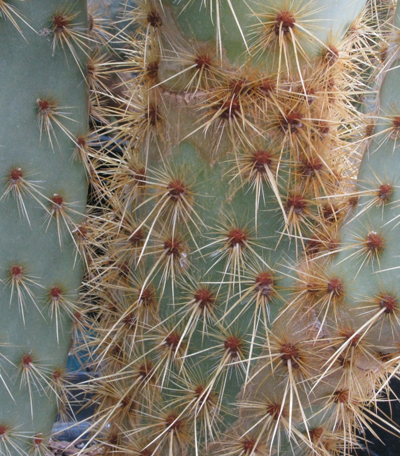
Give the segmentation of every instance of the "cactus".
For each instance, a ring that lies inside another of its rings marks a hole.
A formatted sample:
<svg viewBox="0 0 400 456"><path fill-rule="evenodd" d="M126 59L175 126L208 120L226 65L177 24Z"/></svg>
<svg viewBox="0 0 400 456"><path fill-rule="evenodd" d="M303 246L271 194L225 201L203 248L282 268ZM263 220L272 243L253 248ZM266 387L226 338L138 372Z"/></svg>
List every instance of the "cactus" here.
<svg viewBox="0 0 400 456"><path fill-rule="evenodd" d="M77 157L86 147L87 130L87 87L85 81L88 45L86 38L86 1L31 0L24 2L0 1L1 79L0 103L1 107L0 136L1 155L0 226L1 235L0 286L1 315L0 324L0 455L45 455L47 443L58 409L66 414L66 386L68 379L65 367L67 356L71 346L71 332L77 308L78 290L82 281L83 265L76 248L81 244L79 227L84 220L87 191L87 182L84 167Z"/></svg>
<svg viewBox="0 0 400 456"><path fill-rule="evenodd" d="M388 381L397 373L399 331L398 304L399 295L397 282L399 225L398 220L398 175L399 131L398 116L400 105L398 93L399 63L399 53L398 38L400 22L400 5L397 3L389 52L385 66L384 78L379 94L379 111L370 119L373 126L370 145L362 163L358 176L358 204L354 212L350 214L343 229L341 246L329 267L330 271L336 274L346 272L343 276L343 293L345 297L345 304L341 310L341 323L336 323L335 332L340 333L346 325L348 335L326 362L325 370L331 370L340 358L347 359L349 364L349 372L355 379L357 370L371 371L375 372L377 389L374 393L375 398L385 390L389 390ZM347 271L354 271L351 275Z"/></svg>
<svg viewBox="0 0 400 456"><path fill-rule="evenodd" d="M350 3L261 1L141 1L136 9L127 8L124 22L138 25L116 35L126 53L126 61L117 65L125 95L112 97L113 105L105 109L100 102L94 108L104 122L98 132L111 134L114 151L96 156L101 198L108 203L91 219L92 239L101 250L90 266L91 296L96 296L97 315L91 325L92 351L99 376L86 385L98 407L91 426L89 442L95 442L103 454L168 455L348 454L362 443L359 432L375 423L396 431L367 407L396 372L396 348L389 331L397 322L393 308L394 288L381 288L363 303L357 297L371 271L381 271L389 240L381 240L380 229L397 221L394 214L378 220L379 228L366 226L363 217L386 210L386 198L395 207L395 178L377 177L378 164L365 171L373 151L379 138L393 150L396 114L390 112L392 126L372 131L372 114L363 114L375 98L369 80L390 67L385 59L392 8L360 1ZM375 315L360 310L376 305L380 315L392 314L383 333ZM371 138L376 138L366 153L357 189L355 185L359 164ZM391 99L383 109L391 111Z"/></svg>
<svg viewBox="0 0 400 456"><path fill-rule="evenodd" d="M85 343L90 346L98 375L86 384L97 405L88 440L98 445L100 454L169 455L346 455L363 444L363 430L377 424L397 432L394 426L371 409L398 368L396 264L397 203L396 158L399 125L396 94L398 12L391 29L392 6L373 2L326 2L163 0L142 0L134 10L128 5L112 46L125 54L125 61L105 65L104 49L89 50L83 15L84 2L42 1L38 9L33 0L13 6L0 0L4 53L32 66L16 78L4 74L3 106L19 109L18 122L12 115L4 116L2 142L6 149L0 223L4 233L12 231L18 246L3 236L3 318L0 323L1 365L0 454L42 454L58 407L66 413L65 361L71 342L72 326L84 326L75 299L84 263L88 267L86 299L93 316ZM99 154L89 147L84 103L87 81L91 94L90 114L99 134L112 137ZM91 42L109 49L109 32L92 15L89 19ZM84 221L86 178L93 188L95 206ZM375 103L373 77L385 75L376 114L370 114ZM122 81L120 92L111 91L106 78L112 73Z"/></svg>

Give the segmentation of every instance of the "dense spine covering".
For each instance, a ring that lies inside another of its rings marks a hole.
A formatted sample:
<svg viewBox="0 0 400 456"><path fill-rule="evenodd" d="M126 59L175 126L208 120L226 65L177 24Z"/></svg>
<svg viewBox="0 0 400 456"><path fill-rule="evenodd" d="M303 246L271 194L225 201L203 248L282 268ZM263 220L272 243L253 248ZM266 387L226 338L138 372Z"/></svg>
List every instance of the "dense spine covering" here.
<svg viewBox="0 0 400 456"><path fill-rule="evenodd" d="M381 285L380 275L393 282L393 265L387 254L391 236L383 233L398 221L389 209L396 206L396 179L378 175L381 148L395 149L399 124L392 100L384 101L396 78L394 70L388 73L381 93L383 114L373 117L362 104L375 98L370 79L390 67L386 56L394 53L397 40L387 33L393 8L372 2L315 2L200 0L142 0L136 9L127 8L124 23L133 25L116 34L127 59L117 64L122 86L106 109L102 96L112 94L105 84L93 98L92 115L101 124L99 132L111 135L112 153L97 155L91 179L104 207L91 217L89 237L97 247L90 260L91 297L95 296L96 315L91 328L93 354L100 376L87 384L97 405L90 436L102 454L130 454L143 456L208 455L230 456L299 455L347 455L358 446L362 429L376 422L390 428L368 407L397 366L395 286ZM359 183L355 185L360 158L364 157ZM363 297L365 283L378 290ZM380 215L371 226L368 217L375 212Z"/></svg>
<svg viewBox="0 0 400 456"><path fill-rule="evenodd" d="M87 182L84 167L77 157L84 149L88 128L88 92L86 83L87 25L86 0L70 2L53 0L0 1L0 81L0 165L1 179L0 202L0 420L0 452L2 456L44 455L57 411L67 414L66 395L67 376L65 366L71 343L73 321L77 315L78 290L83 278L83 264L78 253L80 225L84 220L87 192Z"/></svg>

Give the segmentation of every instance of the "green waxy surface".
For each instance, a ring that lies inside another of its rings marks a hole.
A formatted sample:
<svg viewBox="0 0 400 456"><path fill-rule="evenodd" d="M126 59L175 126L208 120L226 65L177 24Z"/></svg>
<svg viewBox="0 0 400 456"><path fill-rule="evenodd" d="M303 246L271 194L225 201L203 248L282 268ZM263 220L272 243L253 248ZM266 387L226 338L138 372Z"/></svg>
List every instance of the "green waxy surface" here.
<svg viewBox="0 0 400 456"><path fill-rule="evenodd" d="M351 289L347 301L352 311L357 313L360 319L360 326L366 324L381 310L377 303L375 309L369 307L370 311L356 312L359 306L370 306L374 297L384 294L393 296L398 300L400 296L398 286L398 273L400 253L398 214L400 163L400 152L399 141L393 128L392 119L399 114L400 106L400 92L398 88L400 73L398 61L394 61L392 69L386 75L380 93L380 112L377 117L373 140L363 159L358 178L360 183L358 188L362 192L370 189L372 195L360 197L358 208L343 229L342 244L343 249L334 260L333 269L341 271L346 279L347 288ZM392 319L390 323L385 312L374 325L367 325L367 335L377 346L376 351L389 352L396 350L399 337L399 324ZM372 254L370 260L366 259L367 252L363 253L363 241L370 232L376 232L383 239L383 250L376 255ZM377 198L372 194L381 184L389 184L394 186L389 200L384 206L376 206L370 202ZM353 277L348 271L356 271Z"/></svg>
<svg viewBox="0 0 400 456"><path fill-rule="evenodd" d="M71 320L64 311L60 317L59 341L57 341L56 321L50 317L47 301L49 287L59 286L70 301L76 302L77 290L81 283L83 268L65 224L61 221L61 248L56 220L47 213L45 208L51 208L50 198L55 194L60 194L72 210L66 209L72 221L71 230L84 219L87 185L84 169L81 163L72 159L76 145L72 139L87 132L87 89L82 75L85 71L85 55L72 43L80 60L81 70L66 45L57 44L53 53L52 15L61 13L74 14L72 24L80 34L85 31L86 17L86 1L72 2L50 0L28 1L15 3L15 7L31 28L17 18L23 37L8 20L0 20L1 61L0 72L0 152L1 196L9 183L9 173L14 168L21 168L23 178L36 184L41 195L36 195L40 203L26 192L23 198L30 222L19 212L16 200L12 194L0 201L0 271L2 283L0 289L0 338L2 359L1 373L15 400L13 401L4 386L0 384L0 423L14 428L27 437L19 442L23 454L28 454L32 436L38 433L48 436L56 415L57 406L53 393L44 394L45 380L36 381L37 385L32 385L33 421L28 388L22 384L20 370L22 356L30 354L43 376L48 379L54 369L63 369L71 343ZM12 265L21 265L27 276L36 283L27 283L41 314L25 291L24 325L16 293L10 303L9 271ZM37 99L55 101L62 116L55 117L70 134L64 132L53 121L52 148L46 131L39 130ZM18 454L15 449L9 454ZM4 357L15 365L8 363Z"/></svg>

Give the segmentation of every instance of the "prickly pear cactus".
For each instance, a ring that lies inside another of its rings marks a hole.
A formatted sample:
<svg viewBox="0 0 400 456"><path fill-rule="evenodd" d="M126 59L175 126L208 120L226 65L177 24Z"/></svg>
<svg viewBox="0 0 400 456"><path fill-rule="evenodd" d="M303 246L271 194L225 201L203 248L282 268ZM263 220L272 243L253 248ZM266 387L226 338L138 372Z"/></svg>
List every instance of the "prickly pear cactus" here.
<svg viewBox="0 0 400 456"><path fill-rule="evenodd" d="M279 1L140 1L135 9L128 8L123 20L136 26L115 36L127 55L116 71L123 82L124 96L114 96L106 109L98 99L95 108L103 122L98 131L112 136L113 152L97 156L100 196L108 205L91 220L91 235L98 248L89 268L97 310L91 329L93 354L99 376L87 385L97 405L89 440L104 454L124 453L144 456L205 455L309 455L348 454L359 445L359 432L380 419L366 407L375 397L377 386L385 383L389 370L377 356L374 363L353 362L356 338L367 328L353 329L346 297L354 295L343 276L363 277L360 270L380 263L382 248L373 247L381 239L372 226L355 254L341 241L339 226L359 213L381 212L387 202L373 189L374 204L355 209L360 191L355 185L359 164L373 132L370 117L359 105L374 98L368 81L381 71L392 8L371 2ZM345 251L359 260L362 250L365 254L357 270L346 271L339 258ZM387 190L388 199L396 185L393 177ZM366 306L356 301L357 313Z"/></svg>
<svg viewBox="0 0 400 456"><path fill-rule="evenodd" d="M82 0L71 2L52 0L31 0L24 2L0 1L1 80L0 103L0 166L1 178L0 201L0 310L0 454L5 456L45 454L46 445L58 408L65 412L66 359L71 346L71 330L77 307L77 297L83 274L83 265L77 249L83 242L80 226L84 219L87 190L87 181L84 167L79 159L86 146L87 130L86 40L87 23L86 2Z"/></svg>
<svg viewBox="0 0 400 456"><path fill-rule="evenodd" d="M357 196L359 200L356 210L349 215L343 228L341 245L329 269L330 273L342 276L342 303L338 310L340 321L330 323L333 333L333 340L337 341L336 350L331 353L324 366L325 373L334 369L343 362L347 367L346 389L348 397L344 403L347 408L354 407L361 409L358 391L350 387L358 380L358 372L372 371L375 375L376 387L375 397L389 390L388 381L398 370L400 330L398 273L399 265L399 238L400 234L398 209L399 193L398 181L400 144L399 49L400 3L395 10L394 24L383 74L383 82L379 92L379 111L370 118L371 126L371 142L364 156L358 176ZM379 420L378 416L374 416L375 421Z"/></svg>

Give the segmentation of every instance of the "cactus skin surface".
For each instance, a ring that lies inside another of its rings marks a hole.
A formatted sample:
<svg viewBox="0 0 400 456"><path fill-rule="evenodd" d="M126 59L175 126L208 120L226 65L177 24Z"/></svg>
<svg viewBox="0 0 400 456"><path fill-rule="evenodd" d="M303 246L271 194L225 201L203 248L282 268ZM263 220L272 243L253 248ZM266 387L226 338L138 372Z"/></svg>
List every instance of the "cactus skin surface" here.
<svg viewBox="0 0 400 456"><path fill-rule="evenodd" d="M330 266L331 270L341 274L345 277L344 288L348 290L341 318L351 326L353 334L328 360L326 368L333 366L339 357L347 357L353 345L352 362L355 369L376 371L378 395L389 391L388 380L398 372L399 340L399 289L398 285L399 245L398 203L399 199L399 135L398 122L400 109L399 86L399 44L400 4L397 4L394 19L394 29L383 76L383 80L379 93L379 110L373 118L374 128L371 142L362 162L358 176L359 201L355 211L349 214L348 219L342 230L342 246Z"/></svg>
<svg viewBox="0 0 400 456"><path fill-rule="evenodd" d="M104 454L132 454L136 456L215 455L223 456L298 455L347 455L362 445L361 430L381 420L368 408L396 368L397 341L385 352L389 331L367 339L365 329L381 330L379 324L364 325L363 309L375 301L357 299L365 281L373 288L369 273L379 271L391 237L380 239L380 229L393 218L381 219L386 200L394 194L395 178L380 182L382 196L369 189L377 205L364 211L362 187L370 180L368 159L376 156L373 173L378 169L378 138L370 126L374 115L364 113L363 99L374 99L369 79L388 68L387 60L379 61L385 42L392 41L388 30L393 9L366 2L321 2L148 1L142 0L136 10L128 8L124 20L137 25L130 34L118 33L116 39L126 51L126 60L115 70L123 82L124 96L111 96L112 105L105 107L100 103L91 107L103 121L98 133L111 135L115 150L98 156L99 196L108 203L90 220L92 241L98 248L89 269L91 296L95 296L96 317L90 328L96 369L100 376L87 385L97 406L89 439ZM379 313L395 314L394 289L379 290ZM379 225L362 234L363 219L374 211L380 214ZM389 72L382 90L382 109L390 110L394 100L385 101L386 84L395 79ZM363 155L358 187L355 183Z"/></svg>
<svg viewBox="0 0 400 456"><path fill-rule="evenodd" d="M83 164L74 158L78 144L82 145L88 130L88 92L84 77L86 64L84 33L87 28L86 2L82 0L71 2L52 0L0 1L2 16L0 20L1 59L0 78L1 82L0 99L0 170L1 174L0 211L0 450L1 456L44 455L48 439L59 408L65 411L66 360L71 347L73 317L77 307L78 290L82 282L83 264L77 252L76 228L83 222L87 196L87 180Z"/></svg>

